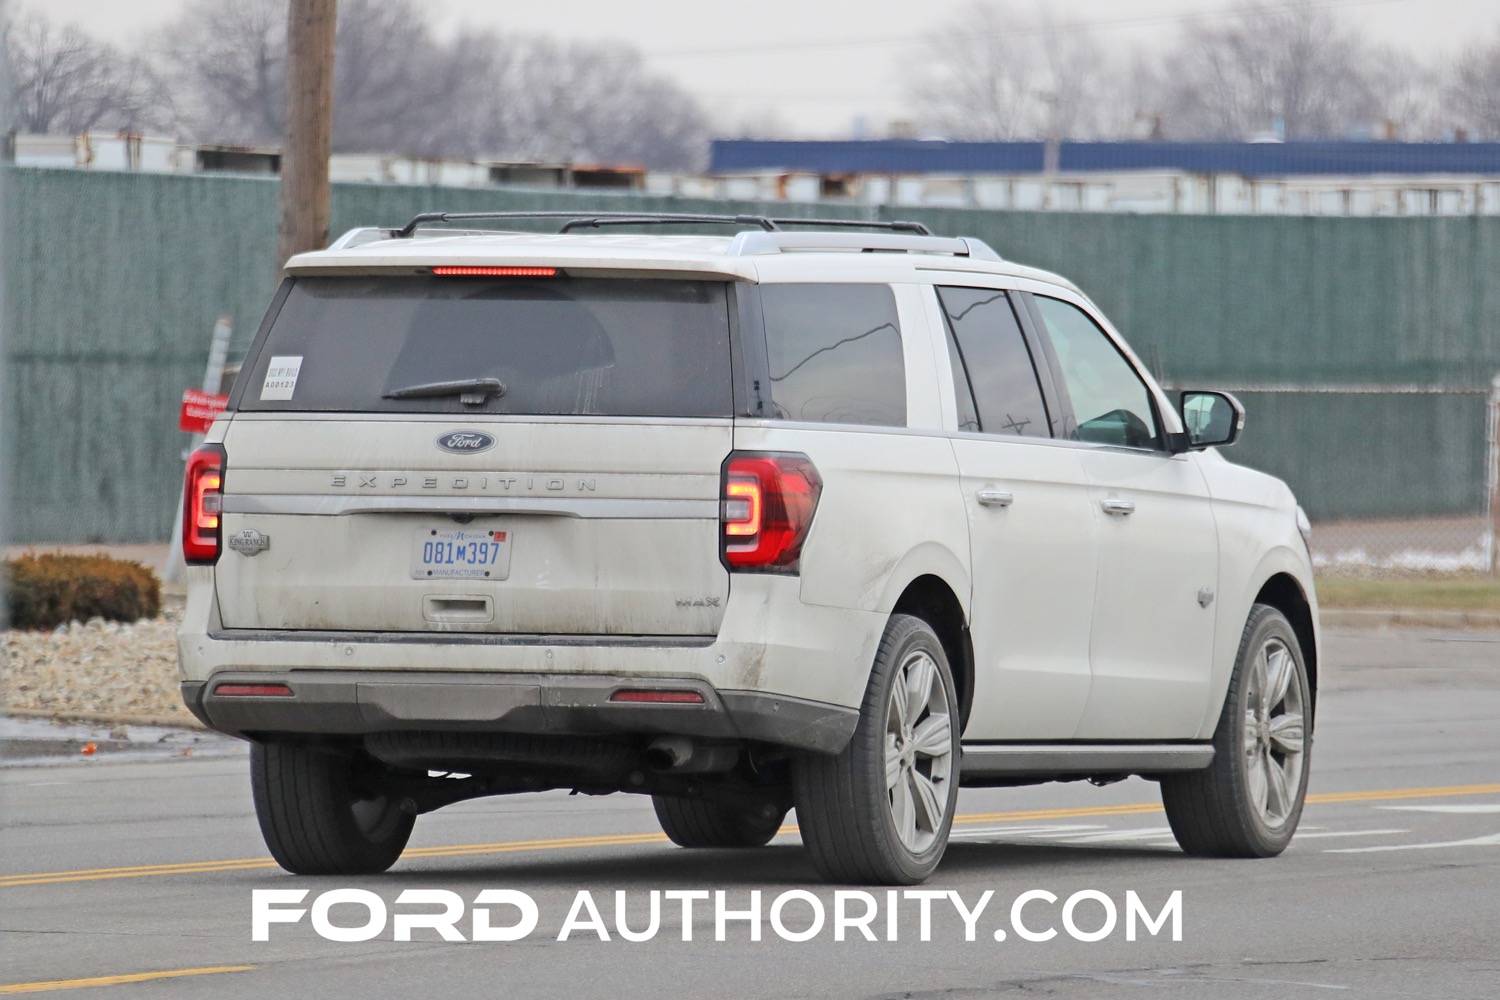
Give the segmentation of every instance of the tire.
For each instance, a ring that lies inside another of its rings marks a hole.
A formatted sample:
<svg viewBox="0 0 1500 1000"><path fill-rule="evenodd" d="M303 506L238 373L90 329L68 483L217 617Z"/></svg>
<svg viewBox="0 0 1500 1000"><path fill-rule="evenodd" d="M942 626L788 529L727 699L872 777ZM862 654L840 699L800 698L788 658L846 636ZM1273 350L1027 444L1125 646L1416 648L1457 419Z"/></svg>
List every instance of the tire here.
<svg viewBox="0 0 1500 1000"><path fill-rule="evenodd" d="M415 818L402 812L395 797L380 792L378 764L364 765L353 759L304 746L252 743L251 768L253 798L263 837L274 859L289 873L308 875L345 875L381 873L391 867L405 849Z"/></svg>
<svg viewBox="0 0 1500 1000"><path fill-rule="evenodd" d="M795 761L793 793L802 839L818 872L830 882L909 885L924 881L935 870L947 846L959 785L958 707L952 673L938 637L924 620L901 614L891 616L876 656L856 729L850 743L837 755L808 755Z"/></svg>
<svg viewBox="0 0 1500 1000"><path fill-rule="evenodd" d="M1246 624L1222 714L1215 733L1213 764L1201 771L1164 776L1160 784L1168 822L1180 847L1189 855L1232 858L1275 857L1285 849L1297 828L1305 798L1310 757L1311 691L1301 646L1288 620L1274 607L1256 604Z"/></svg>
<svg viewBox="0 0 1500 1000"><path fill-rule="evenodd" d="M693 799L653 795L653 805L662 829L671 841L684 848L751 848L765 846L778 833L786 814L785 810L770 810L772 815L759 815L719 803Z"/></svg>

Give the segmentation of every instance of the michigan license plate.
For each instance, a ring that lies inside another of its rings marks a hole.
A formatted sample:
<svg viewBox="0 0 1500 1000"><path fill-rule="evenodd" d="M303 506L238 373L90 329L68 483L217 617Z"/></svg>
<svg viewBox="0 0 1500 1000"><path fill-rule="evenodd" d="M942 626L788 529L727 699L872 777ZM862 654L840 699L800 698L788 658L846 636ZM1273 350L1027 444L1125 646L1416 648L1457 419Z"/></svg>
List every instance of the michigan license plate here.
<svg viewBox="0 0 1500 1000"><path fill-rule="evenodd" d="M422 579L485 579L504 580L508 575L511 539L509 531L495 531L427 529L419 533L414 542L412 577Z"/></svg>

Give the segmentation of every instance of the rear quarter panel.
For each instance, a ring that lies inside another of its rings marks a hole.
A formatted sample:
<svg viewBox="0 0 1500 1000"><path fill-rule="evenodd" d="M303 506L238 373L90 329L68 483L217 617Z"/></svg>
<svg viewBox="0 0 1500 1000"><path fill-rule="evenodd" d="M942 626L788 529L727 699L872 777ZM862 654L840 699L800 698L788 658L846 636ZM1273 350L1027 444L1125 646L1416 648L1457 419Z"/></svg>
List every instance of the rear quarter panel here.
<svg viewBox="0 0 1500 1000"><path fill-rule="evenodd" d="M768 421L738 421L735 430L735 449L802 452L810 456L823 480L823 491L801 560L801 601L806 604L888 613L908 583L929 573L945 579L967 612L970 594L968 527L954 454L946 433L939 379L927 316L927 293L921 284L896 282L892 285L897 301L907 378L908 427L892 428ZM827 280L849 280L850 274L827 275Z"/></svg>

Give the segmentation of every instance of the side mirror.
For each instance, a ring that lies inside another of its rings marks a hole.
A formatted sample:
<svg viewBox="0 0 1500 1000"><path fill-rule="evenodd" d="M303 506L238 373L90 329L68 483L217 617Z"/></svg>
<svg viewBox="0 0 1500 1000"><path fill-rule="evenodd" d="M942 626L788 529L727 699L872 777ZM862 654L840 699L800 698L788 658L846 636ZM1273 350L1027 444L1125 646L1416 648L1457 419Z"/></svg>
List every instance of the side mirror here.
<svg viewBox="0 0 1500 1000"><path fill-rule="evenodd" d="M1182 450L1197 450L1209 447L1219 447L1231 445L1237 440L1244 426L1245 411L1241 403L1230 393L1215 391L1185 391L1180 394L1180 409L1185 429L1186 445Z"/></svg>

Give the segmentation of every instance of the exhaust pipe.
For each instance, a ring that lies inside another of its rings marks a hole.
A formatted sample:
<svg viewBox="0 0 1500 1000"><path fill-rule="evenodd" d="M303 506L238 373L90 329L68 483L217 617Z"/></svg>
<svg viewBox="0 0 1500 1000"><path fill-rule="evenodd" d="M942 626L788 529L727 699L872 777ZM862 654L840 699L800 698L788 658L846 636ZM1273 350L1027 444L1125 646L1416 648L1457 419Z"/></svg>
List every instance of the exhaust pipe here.
<svg viewBox="0 0 1500 1000"><path fill-rule="evenodd" d="M738 760L739 748L728 746L704 746L694 743L690 738L679 736L665 736L657 738L650 743L645 753L645 762L653 771L683 773L705 773L731 770Z"/></svg>

